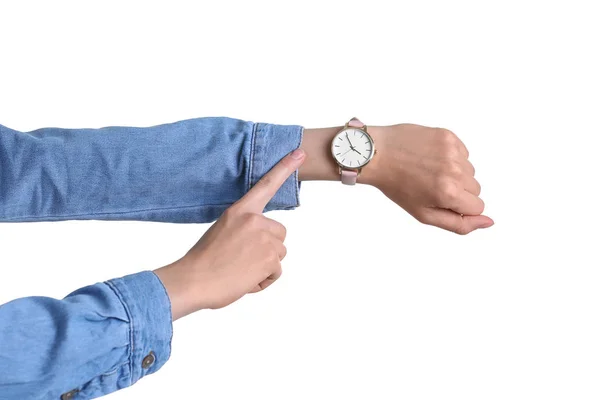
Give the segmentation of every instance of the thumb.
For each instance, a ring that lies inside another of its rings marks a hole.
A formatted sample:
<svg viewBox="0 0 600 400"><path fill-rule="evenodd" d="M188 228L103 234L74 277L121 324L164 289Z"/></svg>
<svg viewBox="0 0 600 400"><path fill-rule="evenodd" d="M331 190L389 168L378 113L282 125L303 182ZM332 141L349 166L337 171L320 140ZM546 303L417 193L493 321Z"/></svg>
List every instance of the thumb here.
<svg viewBox="0 0 600 400"><path fill-rule="evenodd" d="M458 234L465 235L477 229L487 228L493 225L494 221L489 217L482 215L462 215L450 210L437 208L439 209L430 209L430 210L425 218L425 223L439 227Z"/></svg>
<svg viewBox="0 0 600 400"><path fill-rule="evenodd" d="M249 210L260 213L291 174L293 173L301 166L305 159L305 152L301 149L296 149L285 157L278 163L255 184L238 202L240 206Z"/></svg>

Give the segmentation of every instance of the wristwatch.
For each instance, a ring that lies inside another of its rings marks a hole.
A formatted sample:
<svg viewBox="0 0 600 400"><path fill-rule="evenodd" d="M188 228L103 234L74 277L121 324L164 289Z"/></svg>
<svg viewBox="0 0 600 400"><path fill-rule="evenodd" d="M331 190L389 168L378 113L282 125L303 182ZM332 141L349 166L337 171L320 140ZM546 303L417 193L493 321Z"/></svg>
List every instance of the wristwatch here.
<svg viewBox="0 0 600 400"><path fill-rule="evenodd" d="M342 183L348 185L354 185L363 168L369 163L376 153L375 144L371 136L367 132L367 126L356 118L352 118L333 138L331 146L331 151L334 159L339 167L339 171Z"/></svg>

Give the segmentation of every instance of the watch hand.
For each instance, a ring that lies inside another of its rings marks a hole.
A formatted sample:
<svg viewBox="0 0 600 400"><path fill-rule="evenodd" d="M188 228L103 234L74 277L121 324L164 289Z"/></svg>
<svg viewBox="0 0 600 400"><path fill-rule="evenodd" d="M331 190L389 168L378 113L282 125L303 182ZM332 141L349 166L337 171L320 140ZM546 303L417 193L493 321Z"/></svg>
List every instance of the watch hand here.
<svg viewBox="0 0 600 400"><path fill-rule="evenodd" d="M350 149L356 152L360 155L363 155L361 153L354 148Z"/></svg>
<svg viewBox="0 0 600 400"><path fill-rule="evenodd" d="M348 134L346 131L346 137L350 145L351 149L355 148L353 147L351 142L348 136Z"/></svg>
<svg viewBox="0 0 600 400"><path fill-rule="evenodd" d="M341 155L342 156L343 156L349 152L353 150L352 148L350 149Z"/></svg>

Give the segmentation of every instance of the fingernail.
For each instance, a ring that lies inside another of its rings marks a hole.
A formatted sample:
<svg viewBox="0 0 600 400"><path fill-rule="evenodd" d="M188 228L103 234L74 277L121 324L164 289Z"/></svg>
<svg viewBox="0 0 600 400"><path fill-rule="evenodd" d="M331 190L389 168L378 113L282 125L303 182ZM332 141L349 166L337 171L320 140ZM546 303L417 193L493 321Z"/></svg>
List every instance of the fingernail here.
<svg viewBox="0 0 600 400"><path fill-rule="evenodd" d="M304 155L304 151L301 149L296 149L291 153L291 157L295 159L301 159Z"/></svg>
<svg viewBox="0 0 600 400"><path fill-rule="evenodd" d="M490 227L494 225L494 224L493 220L492 222L486 222L486 223L481 225L479 228L480 229L485 229Z"/></svg>

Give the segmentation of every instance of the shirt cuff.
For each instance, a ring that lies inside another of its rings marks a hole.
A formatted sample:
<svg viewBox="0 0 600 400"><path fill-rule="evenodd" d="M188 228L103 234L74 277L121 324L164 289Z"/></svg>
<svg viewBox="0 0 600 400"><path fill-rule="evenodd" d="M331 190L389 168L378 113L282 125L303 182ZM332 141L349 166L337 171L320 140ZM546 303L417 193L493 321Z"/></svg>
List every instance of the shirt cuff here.
<svg viewBox="0 0 600 400"><path fill-rule="evenodd" d="M278 125L262 123L255 123L253 127L248 190L257 183L260 178L264 175L285 156L292 151L300 147L302 141L303 131L303 127L295 125ZM300 183L298 180L298 173L296 170L285 182L266 206L264 211L279 210L288 210L293 209L300 205L299 200Z"/></svg>
<svg viewBox="0 0 600 400"><path fill-rule="evenodd" d="M153 272L146 271L106 282L115 292L123 304L129 318L130 361L131 380L130 385L134 384L140 379L159 370L168 360L171 352L172 330L172 319L170 299L161 281Z"/></svg>

